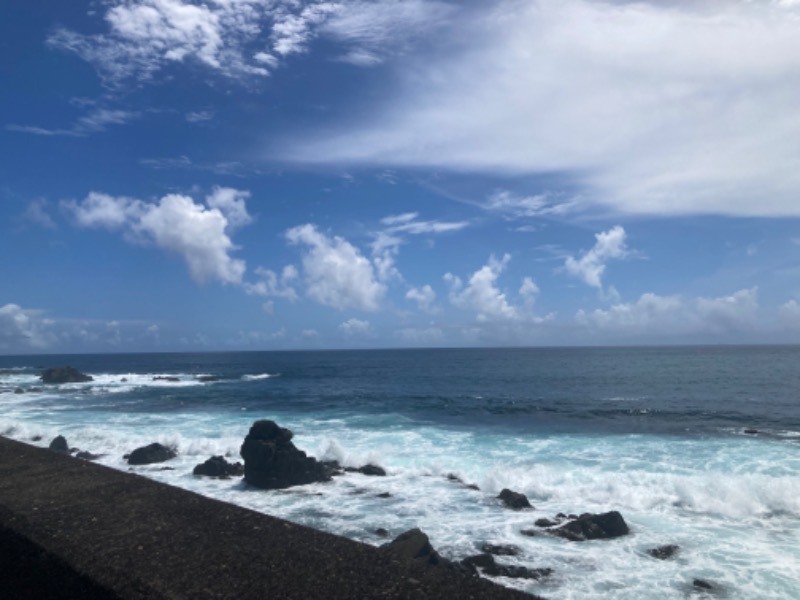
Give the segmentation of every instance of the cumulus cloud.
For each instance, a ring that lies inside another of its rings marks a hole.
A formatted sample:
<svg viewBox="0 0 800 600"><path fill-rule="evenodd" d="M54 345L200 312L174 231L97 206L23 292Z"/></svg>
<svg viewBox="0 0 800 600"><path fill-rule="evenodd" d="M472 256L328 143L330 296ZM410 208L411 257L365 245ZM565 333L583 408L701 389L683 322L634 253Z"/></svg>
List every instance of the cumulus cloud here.
<svg viewBox="0 0 800 600"><path fill-rule="evenodd" d="M23 307L10 303L0 307L0 349L12 352L20 352L32 350L40 350L50 347L57 340L52 328L54 321L43 317L41 311L21 308Z"/></svg>
<svg viewBox="0 0 800 600"><path fill-rule="evenodd" d="M506 175L565 174L578 184L581 204L627 213L660 215L709 214L767 216L800 215L799 121L796 117L795 89L800 78L800 4L783 2L618 2L587 0L506 0L467 7L437 39L443 46L408 65L383 104L336 133L313 131L275 148L275 155L305 162L432 168ZM535 197L521 208L537 211Z"/></svg>
<svg viewBox="0 0 800 600"><path fill-rule="evenodd" d="M219 209L221 213L225 216L229 229L235 229L250 224L253 220L247 211L246 202L250 197L250 192L226 187L215 187L211 195L206 197L206 204L211 208Z"/></svg>
<svg viewBox="0 0 800 600"><path fill-rule="evenodd" d="M427 312L433 312L435 308L436 293L435 292L430 285L425 285L420 288L413 287L407 291L405 298L416 302L420 310Z"/></svg>
<svg viewBox="0 0 800 600"><path fill-rule="evenodd" d="M588 285L602 291L602 277L605 271L607 261L611 259L622 259L630 254L626 245L626 234L624 228L620 226L616 226L609 230L595 234L596 241L595 245L578 259L568 255L565 261L565 267L568 273L581 279Z"/></svg>
<svg viewBox="0 0 800 600"><path fill-rule="evenodd" d="M244 286L247 293L249 294L267 297L277 297L286 299L293 303L298 299L296 291L292 285L298 278L297 268L292 265L286 265L282 271L280 276L271 270L260 267L256 268L255 272L259 279L254 283L245 283ZM271 301L264 304L263 307L267 314L272 314L274 310L274 305Z"/></svg>
<svg viewBox="0 0 800 600"><path fill-rule="evenodd" d="M365 320L360 320L356 318L351 318L339 325L340 332L347 337L363 337L371 335L372 332L371 327L369 322Z"/></svg>
<svg viewBox="0 0 800 600"><path fill-rule="evenodd" d="M450 301L455 306L476 311L478 321L503 320L510 320L518 318L519 314L516 308L509 303L505 294L495 285L500 275L505 269L511 259L510 255L505 254L500 261L491 255L488 263L472 275L465 286L459 277L447 272L444 278L450 287Z"/></svg>
<svg viewBox="0 0 800 600"><path fill-rule="evenodd" d="M321 232L313 224L306 224L287 230L286 237L289 242L303 247L302 265L307 296L319 303L341 310L352 308L368 311L377 310L386 291L386 286L377 280L372 264L358 249L343 238L336 236L330 237Z"/></svg>
<svg viewBox="0 0 800 600"><path fill-rule="evenodd" d="M616 304L605 310L599 309L589 312L579 310L575 318L578 324L606 333L622 335L652 335L667 336L705 334L727 334L754 331L757 325L758 301L757 287L737 291L729 296L710 298L702 297L687 299L677 295L661 296L651 293L643 294L637 302Z"/></svg>
<svg viewBox="0 0 800 600"><path fill-rule="evenodd" d="M198 284L214 280L224 283L241 285L246 266L243 260L233 258L231 254L236 248L228 234L232 227L241 225L247 213L244 203L249 193L219 187L207 200L208 205L196 203L189 197L175 194L165 196L155 203L92 192L82 201L63 201L62 206L74 219L78 226L90 228L103 228L123 231L128 240L152 246L180 255L187 264L191 276Z"/></svg>

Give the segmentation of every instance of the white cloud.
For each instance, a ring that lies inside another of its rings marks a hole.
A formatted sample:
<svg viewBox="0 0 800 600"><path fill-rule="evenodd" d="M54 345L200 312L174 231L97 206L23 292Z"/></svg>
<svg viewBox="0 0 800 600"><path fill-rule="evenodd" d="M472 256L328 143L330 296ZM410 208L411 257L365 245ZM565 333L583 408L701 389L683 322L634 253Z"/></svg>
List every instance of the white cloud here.
<svg viewBox="0 0 800 600"><path fill-rule="evenodd" d="M507 190L496 190L480 205L483 209L501 214L509 218L526 218L547 215L562 215L577 207L577 199L566 200L561 197L546 193L529 196L521 196Z"/></svg>
<svg viewBox="0 0 800 600"><path fill-rule="evenodd" d="M245 270L245 262L230 256L236 248L227 233L233 224L219 208L195 203L190 197L174 194L165 196L155 203L91 192L82 202L68 201L61 203L65 210L72 214L79 226L122 230L128 239L147 244L178 254L186 261L191 277L199 283L215 280L225 283L240 284ZM243 201L249 193L223 188L218 188L208 201L224 208L237 225L241 225L243 217L247 215Z"/></svg>
<svg viewBox="0 0 800 600"><path fill-rule="evenodd" d="M529 277L525 277L519 290L519 294L523 299L526 306L532 309L535 302L540 292L538 285Z"/></svg>
<svg viewBox="0 0 800 600"><path fill-rule="evenodd" d="M260 279L254 283L245 283L244 288L248 294L268 297L278 297L286 299L294 303L297 299L297 294L295 288L290 284L298 278L297 269L292 265L286 265L279 277L274 271L260 267L256 268L255 272ZM273 313L274 305L271 301L263 305L265 311L269 314Z"/></svg>
<svg viewBox="0 0 800 600"><path fill-rule="evenodd" d="M407 291L406 296L405 294L406 299L417 302L419 309L428 312L433 312L435 308L436 293L435 292L430 285L425 285L420 288L413 287Z"/></svg>
<svg viewBox="0 0 800 600"><path fill-rule="evenodd" d="M580 310L576 315L576 323L609 334L671 336L705 334L725 334L754 331L757 326L758 300L757 287L738 291L728 296L709 298L700 297L686 300L680 296L661 296L651 293L644 294L634 303L617 304L606 310L598 309L591 312Z"/></svg>
<svg viewBox="0 0 800 600"><path fill-rule="evenodd" d="M386 290L385 285L376 280L372 264L361 254L359 250L343 238L337 236L329 237L322 233L311 223L289 229L285 234L290 243L305 246L302 262L307 295L318 303L342 310L352 308L368 311L374 311L378 309Z"/></svg>
<svg viewBox="0 0 800 600"><path fill-rule="evenodd" d="M518 318L519 314L516 308L509 303L504 293L495 286L496 282L500 275L505 269L511 257L506 253L500 261L491 256L487 264L473 274L470 278L465 288L459 277L446 273L445 280L450 286L450 301L455 306L476 311L478 321L505 320L512 320Z"/></svg>
<svg viewBox="0 0 800 600"><path fill-rule="evenodd" d="M350 50L340 56L339 60L359 66L371 67L382 62L390 55L404 52L413 39L432 33L446 23L456 11L455 5L432 0L383 0L373 1L357 0L338 4L337 9L321 28L321 33L331 38L346 42L353 46Z"/></svg>
<svg viewBox="0 0 800 600"><path fill-rule="evenodd" d="M780 306L779 315L781 323L786 327L793 329L800 329L800 303L793 299Z"/></svg>
<svg viewBox="0 0 800 600"><path fill-rule="evenodd" d="M374 240L371 246L374 262L380 281L388 281L394 279L402 280L402 277L394 264L400 247L405 241L405 235L432 235L458 231L467 227L470 223L463 221L456 222L438 221L418 221L418 212L410 212L397 215L391 215L381 219L381 223L386 228L373 234Z"/></svg>
<svg viewBox="0 0 800 600"><path fill-rule="evenodd" d="M103 12L105 31L94 35L84 35L68 29L58 29L47 41L53 47L73 52L93 65L108 83L118 84L128 80L148 81L164 69L185 63L231 78L260 78L268 75L288 56L308 51L311 42L320 35L342 47L339 59L360 66L371 66L394 54L402 53L412 40L438 27L452 11L447 4L433 0L344 0L337 2L314 0L214 0L202 3L191 0L125 0L114 3Z"/></svg>
<svg viewBox="0 0 800 600"><path fill-rule="evenodd" d="M200 123L209 121L213 119L215 114L214 111L208 110L204 110L200 111L191 111L185 114L185 118L187 122L194 123Z"/></svg>
<svg viewBox="0 0 800 600"><path fill-rule="evenodd" d="M361 337L370 336L372 333L371 327L369 322L365 320L360 320L355 318L351 318L339 325L339 329L342 333L344 335L348 337Z"/></svg>
<svg viewBox="0 0 800 600"><path fill-rule="evenodd" d="M213 189L212 194L206 197L206 204L211 208L217 208L225 217L230 229L235 229L250 224L253 220L247 211L246 202L250 197L250 192L226 187L220 187L218 186Z"/></svg>
<svg viewBox="0 0 800 600"><path fill-rule="evenodd" d="M46 349L55 343L56 337L52 330L53 321L40 316L42 311L25 309L18 305L10 303L0 307L0 349L12 352L17 352Z"/></svg>
<svg viewBox="0 0 800 600"><path fill-rule="evenodd" d="M385 102L339 132L313 132L274 149L276 155L306 162L430 168L514 175L566 173L581 189L580 203L636 214L800 215L799 125L795 93L800 77L800 5L771 2L620 2L585 0L504 0L465 8L446 31L431 40L435 48L408 64Z"/></svg>
<svg viewBox="0 0 800 600"><path fill-rule="evenodd" d="M620 226L616 226L609 230L595 234L596 244L579 259L569 256L565 259L565 269L571 274L581 279L588 285L602 291L602 277L605 271L607 261L611 259L621 259L626 257L629 253L625 243L626 235L624 228Z"/></svg>
<svg viewBox="0 0 800 600"><path fill-rule="evenodd" d="M140 117L140 113L118 109L96 108L86 115L80 118L70 128L47 128L43 127L12 124L5 125L7 130L45 136L55 136L84 137L94 133L105 132L110 125L122 125Z"/></svg>

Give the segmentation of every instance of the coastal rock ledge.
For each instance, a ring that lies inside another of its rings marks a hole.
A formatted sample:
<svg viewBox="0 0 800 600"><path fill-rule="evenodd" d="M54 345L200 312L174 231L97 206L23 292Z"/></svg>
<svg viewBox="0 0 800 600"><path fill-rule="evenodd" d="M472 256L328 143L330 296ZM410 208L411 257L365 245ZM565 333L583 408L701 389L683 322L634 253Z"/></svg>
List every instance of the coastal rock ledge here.
<svg viewBox="0 0 800 600"><path fill-rule="evenodd" d="M291 441L293 434L290 430L280 427L272 420L259 420L253 424L241 447L240 453L244 461L244 479L248 484L265 489L284 489L292 486L331 481L332 467L316 460L297 448Z"/></svg>

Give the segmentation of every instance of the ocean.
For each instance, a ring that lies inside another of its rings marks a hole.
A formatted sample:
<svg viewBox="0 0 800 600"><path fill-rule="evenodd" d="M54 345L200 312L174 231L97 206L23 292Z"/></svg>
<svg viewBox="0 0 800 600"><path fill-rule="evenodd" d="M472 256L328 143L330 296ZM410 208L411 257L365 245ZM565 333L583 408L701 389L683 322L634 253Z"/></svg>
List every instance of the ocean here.
<svg viewBox="0 0 800 600"><path fill-rule="evenodd" d="M388 541L374 533L384 527L392 537L415 526L425 531L440 554L455 560L479 553L482 543L516 545L519 555L497 558L504 564L553 569L553 574L538 581L498 578L497 582L555 599L599 598L622 599L707 597L795 599L800 591L800 347L786 346L389 350L360 351L0 356L0 435L45 447L59 433L75 448L105 455L96 462L377 546ZM346 467L374 463L387 469L386 478L349 473L330 482L274 491L252 489L239 481L193 477L192 468L215 454L239 461L239 449L252 422L268 418L295 432L294 445L319 459L336 459ZM541 517L619 510L631 529L630 536L574 543L539 531L532 537L520 533ZM167 463L131 468L121 456L152 441L176 447L179 457ZM90 383L45 385L37 379L42 367L70 365L95 378ZM526 494L536 510L515 512L501 506L496 497L504 487ZM680 546L677 555L664 561L651 557L647 550L669 544ZM692 584L696 578L713 584L714 591L702 591Z"/></svg>

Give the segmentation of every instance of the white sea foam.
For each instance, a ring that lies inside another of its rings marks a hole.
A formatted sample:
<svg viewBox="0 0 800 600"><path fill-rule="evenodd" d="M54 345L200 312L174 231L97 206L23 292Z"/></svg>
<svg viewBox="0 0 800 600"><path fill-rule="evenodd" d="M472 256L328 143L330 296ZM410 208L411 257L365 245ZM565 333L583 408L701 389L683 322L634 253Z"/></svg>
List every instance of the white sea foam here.
<svg viewBox="0 0 800 600"><path fill-rule="evenodd" d="M192 468L213 454L235 460L253 417L236 413L99 414L93 422L91 413L67 414L28 414L15 395L8 411L0 420L0 433L29 442L37 434L43 447L58 433L66 436L71 446L106 455L97 462L127 470L122 454L155 441L177 448L179 456L168 464L176 470L161 471L162 464L135 468L138 473L219 499L374 544L384 542L373 534L381 526L395 535L415 526L425 530L440 553L455 560L478 552L482 542L513 544L521 548L520 556L499 558L503 563L555 569L554 575L539 582L502 580L506 584L555 599L600 597L622 599L653 597L653 582L658 582L659 598L684 598L691 594L691 579L698 577L720 584L727 598L792 598L800 585L800 553L796 543L800 530L800 457L787 456L786 441L736 437L713 440L634 435L620 436L515 436L410 425L394 417L378 427L356 419L327 419L299 414L259 414L257 418L272 418L295 432L294 444L314 455L354 467L373 462L387 468L387 477L371 477L353 472L329 482L279 492L245 491L241 482L194 478ZM520 534L538 518L562 513L598 512L619 509L631 527L632 535L617 540L576 543L541 534L531 538ZM504 486L526 494L537 509L516 513L501 507L495 496ZM645 550L664 544L678 544L681 548L676 559L663 562L649 557ZM482 488L478 492L448 477L448 473Z"/></svg>
<svg viewBox="0 0 800 600"><path fill-rule="evenodd" d="M247 374L242 376L241 379L245 381L257 381L269 379L278 376L275 374L263 373L261 374Z"/></svg>

